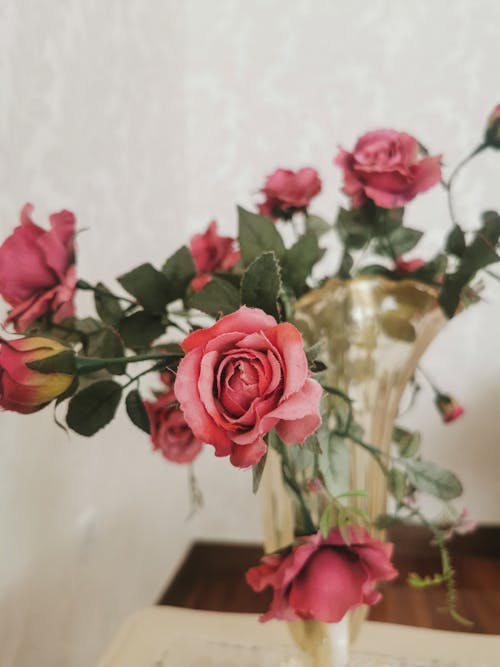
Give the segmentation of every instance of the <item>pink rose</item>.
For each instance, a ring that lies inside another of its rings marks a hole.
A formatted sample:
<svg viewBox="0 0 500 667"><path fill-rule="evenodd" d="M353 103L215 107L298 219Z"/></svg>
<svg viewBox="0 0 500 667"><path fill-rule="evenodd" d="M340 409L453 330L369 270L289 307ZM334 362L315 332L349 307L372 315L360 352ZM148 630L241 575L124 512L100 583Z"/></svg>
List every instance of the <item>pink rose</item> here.
<svg viewBox="0 0 500 667"><path fill-rule="evenodd" d="M204 234L197 234L192 237L190 244L190 249L198 274L191 282L192 288L196 291L201 290L206 284L212 280L212 273L219 271L229 271L240 260L240 252L234 248L235 239L229 237L225 237L217 235L217 225L216 221L212 221Z"/></svg>
<svg viewBox="0 0 500 667"><path fill-rule="evenodd" d="M144 401L144 404L150 421L151 431L151 439L154 449L160 450L164 457L173 462L180 463L190 463L197 457L201 450L202 444L193 434L186 422L182 411L178 406L174 392L172 390L158 396L155 402Z"/></svg>
<svg viewBox="0 0 500 667"><path fill-rule="evenodd" d="M358 141L352 153L341 149L334 162L343 169L344 175L343 191L352 199L352 205L357 208L370 199L378 206L389 209L403 206L418 194L427 190L439 182L441 178L440 156L426 157L419 160L419 149L417 140L408 134L389 130L377 130L365 134Z"/></svg>
<svg viewBox="0 0 500 667"><path fill-rule="evenodd" d="M381 594L375 590L375 584L379 581L392 579L398 575L390 561L393 545L372 538L366 530L349 527L349 545L345 542L339 530L334 528L326 539L319 533L305 537L287 550L262 557L262 564L247 571L246 580L255 592L260 592L269 585L275 590L270 609L259 619L264 622L273 618L290 621L300 619L307 620L316 619L329 623L339 622L346 612L363 604L372 605L379 601Z"/></svg>
<svg viewBox="0 0 500 667"><path fill-rule="evenodd" d="M464 408L455 398L449 395L438 393L435 398L435 404L444 422L447 423L454 421L464 414Z"/></svg>
<svg viewBox="0 0 500 667"><path fill-rule="evenodd" d="M278 169L268 177L261 191L266 197L265 201L259 205L259 212L273 219L281 218L290 219L296 211L305 211L313 197L320 193L322 185L317 172L312 168L304 168L296 172L284 169Z"/></svg>
<svg viewBox="0 0 500 667"><path fill-rule="evenodd" d="M267 446L263 436L275 428L280 438L287 444L302 443L320 424L319 404L322 391L321 386L310 378L302 338L298 330L289 323L277 324L274 318L259 309L242 307L237 311L223 317L210 328L195 331L183 341L182 346L186 354L179 364L174 389L188 424L197 438L214 446L216 456L230 456L231 463L239 468L255 465L265 453Z"/></svg>
<svg viewBox="0 0 500 667"><path fill-rule="evenodd" d="M76 284L74 235L75 231L75 218L72 212L64 210L50 216L51 229L47 231L34 224L29 217L34 207L30 204L26 204L21 213L21 223L0 247L0 295L13 307L4 324L13 323L15 330L22 334L35 320L47 315L56 323L74 315L74 307L73 300Z"/></svg>

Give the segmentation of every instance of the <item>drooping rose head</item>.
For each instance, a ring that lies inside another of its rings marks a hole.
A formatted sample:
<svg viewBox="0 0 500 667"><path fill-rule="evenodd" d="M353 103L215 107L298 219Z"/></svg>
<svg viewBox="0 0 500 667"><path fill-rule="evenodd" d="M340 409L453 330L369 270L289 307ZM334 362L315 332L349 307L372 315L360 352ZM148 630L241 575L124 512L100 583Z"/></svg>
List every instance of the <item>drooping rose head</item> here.
<svg viewBox="0 0 500 667"><path fill-rule="evenodd" d="M486 145L500 150L500 105L496 105L496 106L491 113L488 119L487 124L484 141Z"/></svg>
<svg viewBox="0 0 500 667"><path fill-rule="evenodd" d="M223 317L210 328L196 331L183 340L182 346L186 354L179 364L174 389L188 424L198 440L214 445L216 456L229 456L232 464L239 467L247 467L256 464L266 451L265 435L274 428L286 444L302 443L320 424L319 404L322 391L320 385L310 377L301 335L295 327L288 323L277 324L275 319L259 309L241 307L238 311Z"/></svg>
<svg viewBox="0 0 500 667"><path fill-rule="evenodd" d="M240 258L240 251L234 248L235 240L230 237L219 236L217 232L217 225L216 221L212 221L204 234L197 234L192 237L190 244L190 249L198 274L192 281L191 285L196 292L203 288L212 278L212 274L217 271L228 271L233 268Z"/></svg>
<svg viewBox="0 0 500 667"><path fill-rule="evenodd" d="M344 181L343 190L351 199L353 207L358 207L371 200L379 207L391 209L401 207L413 199L416 195L429 189L441 180L441 156L436 156L420 158L418 142L410 135L392 130L378 130L367 133L360 138L351 154L341 148L334 162L343 169Z"/></svg>
<svg viewBox="0 0 500 667"><path fill-rule="evenodd" d="M258 593L268 586L273 587L273 598L270 609L259 619L263 622L274 618L288 621L317 619L329 623L339 622L349 610L364 604L373 605L382 597L375 589L376 582L394 579L398 575L390 561L393 545L372 538L367 531L350 527L349 532L349 545L345 542L339 530L334 528L326 539L319 533L302 538L288 550L262 557L262 564L247 571L245 580Z"/></svg>
<svg viewBox="0 0 500 667"><path fill-rule="evenodd" d="M464 408L455 398L449 395L438 393L435 398L435 404L444 422L447 423L454 421L464 414Z"/></svg>
<svg viewBox="0 0 500 667"><path fill-rule="evenodd" d="M26 204L21 213L21 223L0 247L0 294L12 307L5 324L12 323L17 332L22 333L37 319L46 316L56 323L74 315L74 307L73 300L76 284L74 235L75 231L75 218L73 213L64 210L50 216L51 229L47 231L34 224L30 217L33 208L32 204Z"/></svg>
<svg viewBox="0 0 500 667"><path fill-rule="evenodd" d="M259 212L274 220L279 218L290 219L295 212L306 210L313 198L320 193L322 185L316 169L310 168L303 168L296 172L280 168L268 177L261 191L265 196L265 201L259 205Z"/></svg>
<svg viewBox="0 0 500 667"><path fill-rule="evenodd" d="M145 401L144 404L149 418L151 430L151 439L154 449L160 450L164 457L170 461L177 463L190 463L197 457L201 450L202 444L193 434L186 422L182 411L179 407L173 390L158 396L154 402Z"/></svg>
<svg viewBox="0 0 500 667"><path fill-rule="evenodd" d="M30 369L27 364L33 362L46 359L68 350L65 346L54 340L40 337L28 337L20 339L0 342L0 408L25 414L37 411L65 392L73 382L74 376L63 373L43 373Z"/></svg>

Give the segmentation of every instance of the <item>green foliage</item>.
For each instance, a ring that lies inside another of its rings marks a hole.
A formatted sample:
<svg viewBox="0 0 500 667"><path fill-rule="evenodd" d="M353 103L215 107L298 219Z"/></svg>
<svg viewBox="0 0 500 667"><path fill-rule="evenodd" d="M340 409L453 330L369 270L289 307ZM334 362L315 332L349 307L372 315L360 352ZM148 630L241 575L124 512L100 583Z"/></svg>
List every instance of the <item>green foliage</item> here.
<svg viewBox="0 0 500 667"><path fill-rule="evenodd" d="M317 235L313 231L308 231L298 239L295 243L284 255L282 261L282 273L284 282L294 291L297 296L302 295L307 288L306 280L310 275L314 266L323 256L325 251L319 247Z"/></svg>
<svg viewBox="0 0 500 667"><path fill-rule="evenodd" d="M393 467L389 472L388 481L387 479L389 493L399 502L402 502L407 494L408 483L406 474L398 468Z"/></svg>
<svg viewBox="0 0 500 667"><path fill-rule="evenodd" d="M178 299L184 298L187 289L191 281L196 274L196 269L192 255L187 247L183 246L167 259L162 268L162 273L167 280L167 287L166 298L168 303Z"/></svg>
<svg viewBox="0 0 500 667"><path fill-rule="evenodd" d="M412 458L417 454L420 448L420 442L421 438L419 432L411 432L396 426L393 432L393 440L396 444L400 455L404 458Z"/></svg>
<svg viewBox="0 0 500 667"><path fill-rule="evenodd" d="M43 359L41 359L27 363L27 367L38 372L46 374L57 373L72 375L76 374L75 352L68 349Z"/></svg>
<svg viewBox="0 0 500 667"><path fill-rule="evenodd" d="M423 232L411 228L400 226L395 229L385 237L378 238L374 246L375 252L383 256L392 257L399 257L413 249L416 246L423 235Z"/></svg>
<svg viewBox="0 0 500 667"><path fill-rule="evenodd" d="M145 311L156 314L162 314L169 300L169 283L164 274L158 271L149 263L144 263L131 271L119 277L118 281L127 292L136 298Z"/></svg>
<svg viewBox="0 0 500 667"><path fill-rule="evenodd" d="M98 357L103 359L123 357L125 353L122 341L114 329L110 327L106 327L98 331L89 335L88 342L86 349L87 356L92 357ZM119 375L125 373L126 365L122 362L116 362L118 363L107 366L107 370L112 374Z"/></svg>
<svg viewBox="0 0 500 667"><path fill-rule="evenodd" d="M463 490L460 482L456 476L451 472L442 468L431 462L416 460L408 460L406 463L406 471L410 482L417 490L444 500L451 500L460 496Z"/></svg>
<svg viewBox="0 0 500 667"><path fill-rule="evenodd" d="M269 218L252 213L238 206L239 226L239 239L241 255L245 266L248 266L263 253L267 251L273 251L278 259L281 260L285 252L285 247L282 239L275 225Z"/></svg>
<svg viewBox="0 0 500 667"><path fill-rule="evenodd" d="M322 218L316 215L307 215L305 219L305 226L306 232L312 232L319 238L333 229L333 225L328 222Z"/></svg>
<svg viewBox="0 0 500 667"><path fill-rule="evenodd" d="M144 405L144 403L138 390L136 389L130 391L126 398L126 411L132 423L140 429L149 434L150 432L150 423L148 415Z"/></svg>
<svg viewBox="0 0 500 667"><path fill-rule="evenodd" d="M465 252L466 246L465 234L459 225L454 225L446 240L446 244L445 248L447 252L458 257L462 257L463 253Z"/></svg>
<svg viewBox="0 0 500 667"><path fill-rule="evenodd" d="M459 265L454 273L446 275L440 295L439 300L442 309L449 318L453 317L459 305L463 288L470 282L478 271L500 260L497 249L500 236L500 216L495 212L489 211L484 214L482 227L475 235L470 244L466 246L461 255Z"/></svg>
<svg viewBox="0 0 500 667"><path fill-rule="evenodd" d="M188 299L188 306L192 308L196 308L214 317L231 313L238 309L240 305L240 291L229 282L220 278L215 277L199 291L192 294Z"/></svg>
<svg viewBox="0 0 500 667"><path fill-rule="evenodd" d="M254 495L258 492L267 459L267 451L257 464L252 467L252 488Z"/></svg>
<svg viewBox="0 0 500 667"><path fill-rule="evenodd" d="M155 340L164 333L165 328L161 317L144 311L139 311L127 317L122 320L119 325L119 332L123 340L126 347L136 351L147 349L151 344Z"/></svg>
<svg viewBox="0 0 500 667"><path fill-rule="evenodd" d="M94 383L81 390L70 399L66 419L68 427L80 434L88 437L93 435L110 422L113 418L121 398L122 388L119 384L111 380L103 380Z"/></svg>
<svg viewBox="0 0 500 667"><path fill-rule="evenodd" d="M250 307L260 308L277 319L279 321L278 298L281 288L280 268L274 252L270 251L264 253L254 260L245 273L241 285L241 303Z"/></svg>
<svg viewBox="0 0 500 667"><path fill-rule="evenodd" d="M399 518L397 516L388 514L380 514L375 521L375 527L380 530L384 530L395 524L399 522Z"/></svg>
<svg viewBox="0 0 500 667"><path fill-rule="evenodd" d="M441 253L410 274L412 279L420 281L429 284L433 284L437 282L437 280L441 278L446 270L448 260L446 255Z"/></svg>
<svg viewBox="0 0 500 667"><path fill-rule="evenodd" d="M330 532L332 525L334 517L334 509L335 509L333 505L328 505L323 512L320 518L319 524L319 528L323 537L326 539Z"/></svg>
<svg viewBox="0 0 500 667"><path fill-rule="evenodd" d="M120 321L124 314L118 298L110 292L110 290L102 283L98 283L94 292L94 297L96 312L104 323L109 325L114 326Z"/></svg>

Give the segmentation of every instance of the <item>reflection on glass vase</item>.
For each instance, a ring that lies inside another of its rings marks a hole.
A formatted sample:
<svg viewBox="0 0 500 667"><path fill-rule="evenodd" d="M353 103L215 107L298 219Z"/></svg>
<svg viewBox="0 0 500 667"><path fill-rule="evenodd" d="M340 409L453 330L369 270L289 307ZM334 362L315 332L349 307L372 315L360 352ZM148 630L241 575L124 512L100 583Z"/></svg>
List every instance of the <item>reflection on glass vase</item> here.
<svg viewBox="0 0 500 667"><path fill-rule="evenodd" d="M427 285L412 281L392 281L376 276L363 276L347 281L331 279L322 287L308 293L296 304L295 319L307 346L322 342L320 358L325 364L324 383L345 392L353 400L354 418L363 430L363 441L379 448L385 457L390 450L394 425L403 392L426 348L447 321L437 302L437 290ZM321 457L328 459L321 472L329 475L330 497L333 486L338 496L350 491L365 491L366 495L344 496L343 502L367 514L371 521L386 511L387 492L385 476L371 454L350 441L327 438L328 445L322 448ZM314 620L296 621L289 623L293 638L303 650L306 667L343 667L347 664L349 644L356 636L368 610L362 606L349 612L340 623L327 624ZM283 481L280 457L270 447L260 488L263 520L265 550L269 553L290 544L303 529L300 510ZM305 489L312 518L317 526L329 499L318 489ZM303 482L306 486L314 476L301 447L287 447L289 463L304 470ZM325 428L334 430L335 416L329 416ZM327 412L334 399L327 397Z"/></svg>

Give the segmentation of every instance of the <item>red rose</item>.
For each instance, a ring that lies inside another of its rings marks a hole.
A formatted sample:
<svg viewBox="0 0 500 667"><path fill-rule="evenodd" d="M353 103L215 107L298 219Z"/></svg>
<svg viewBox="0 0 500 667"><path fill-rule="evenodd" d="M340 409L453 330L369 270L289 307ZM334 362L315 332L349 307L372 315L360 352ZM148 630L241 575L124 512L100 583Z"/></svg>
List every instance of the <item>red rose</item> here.
<svg viewBox="0 0 500 667"><path fill-rule="evenodd" d="M439 393L435 396L435 404L444 422L447 423L454 421L464 414L464 408L456 399L451 396Z"/></svg>
<svg viewBox="0 0 500 667"><path fill-rule="evenodd" d="M228 271L240 260L240 252L234 248L235 239L229 237L225 237L217 235L217 225L216 221L212 221L204 234L197 234L192 237L190 244L190 249L198 274L191 282L192 288L196 291L201 290L206 284L212 280L212 273L219 271Z"/></svg>
<svg viewBox="0 0 500 667"><path fill-rule="evenodd" d="M440 156L418 158L419 149L417 140L410 135L390 130L377 130L365 134L358 141L352 154L341 149L334 162L344 170L344 182L343 191L351 198L353 207L359 207L370 199L378 206L389 209L403 206L418 194L427 190L439 182L441 178Z"/></svg>
<svg viewBox="0 0 500 667"><path fill-rule="evenodd" d="M273 618L290 621L300 619L307 620L316 619L329 623L339 622L349 610L364 604L373 606L382 596L374 589L377 581L392 579L398 575L390 561L393 545L372 538L366 530L350 527L349 532L349 545L345 542L339 530L334 528L326 539L319 533L302 538L296 544L284 551L263 557L262 564L247 571L246 578L249 585L258 593L269 585L275 590L270 609L259 619L264 622Z"/></svg>
<svg viewBox="0 0 500 667"><path fill-rule="evenodd" d="M62 373L44 373L33 370L28 367L28 363L48 358L67 350L65 346L54 340L40 337L28 337L20 339L7 341L0 340L0 408L26 414L37 411L65 392L70 386L75 378L71 375Z"/></svg>
<svg viewBox="0 0 500 667"><path fill-rule="evenodd" d="M0 247L0 295L13 307L6 320L5 324L12 322L17 332L23 333L34 320L47 315L56 323L74 315L73 299L76 282L76 274L74 264L74 246L75 218L72 212L62 211L50 216L51 230L47 231L34 224L29 217L34 206L26 204L21 213L21 223Z"/></svg>
<svg viewBox="0 0 500 667"><path fill-rule="evenodd" d="M322 185L317 172L311 168L304 168L296 172L290 170L278 169L268 177L261 191L266 197L265 201L259 205L260 213L274 219L281 218L290 219L296 211L305 211L313 197L320 193Z"/></svg>
<svg viewBox="0 0 500 667"><path fill-rule="evenodd" d="M320 424L319 404L322 391L321 386L310 378L302 338L298 330L289 323L277 324L274 318L259 309L241 307L238 311L223 317L210 328L195 331L183 341L182 346L186 354L179 364L174 388L187 422L198 439L214 446L216 456L229 456L234 466L247 467L256 464L264 454L267 446L263 436L274 428L286 444L302 443Z"/></svg>
<svg viewBox="0 0 500 667"><path fill-rule="evenodd" d="M151 440L155 449L159 450L168 460L178 463L190 463L197 457L201 450L202 444L193 434L186 422L182 411L178 406L174 392L170 391L157 397L157 401L151 402L145 400L144 404L150 421L151 433Z"/></svg>

